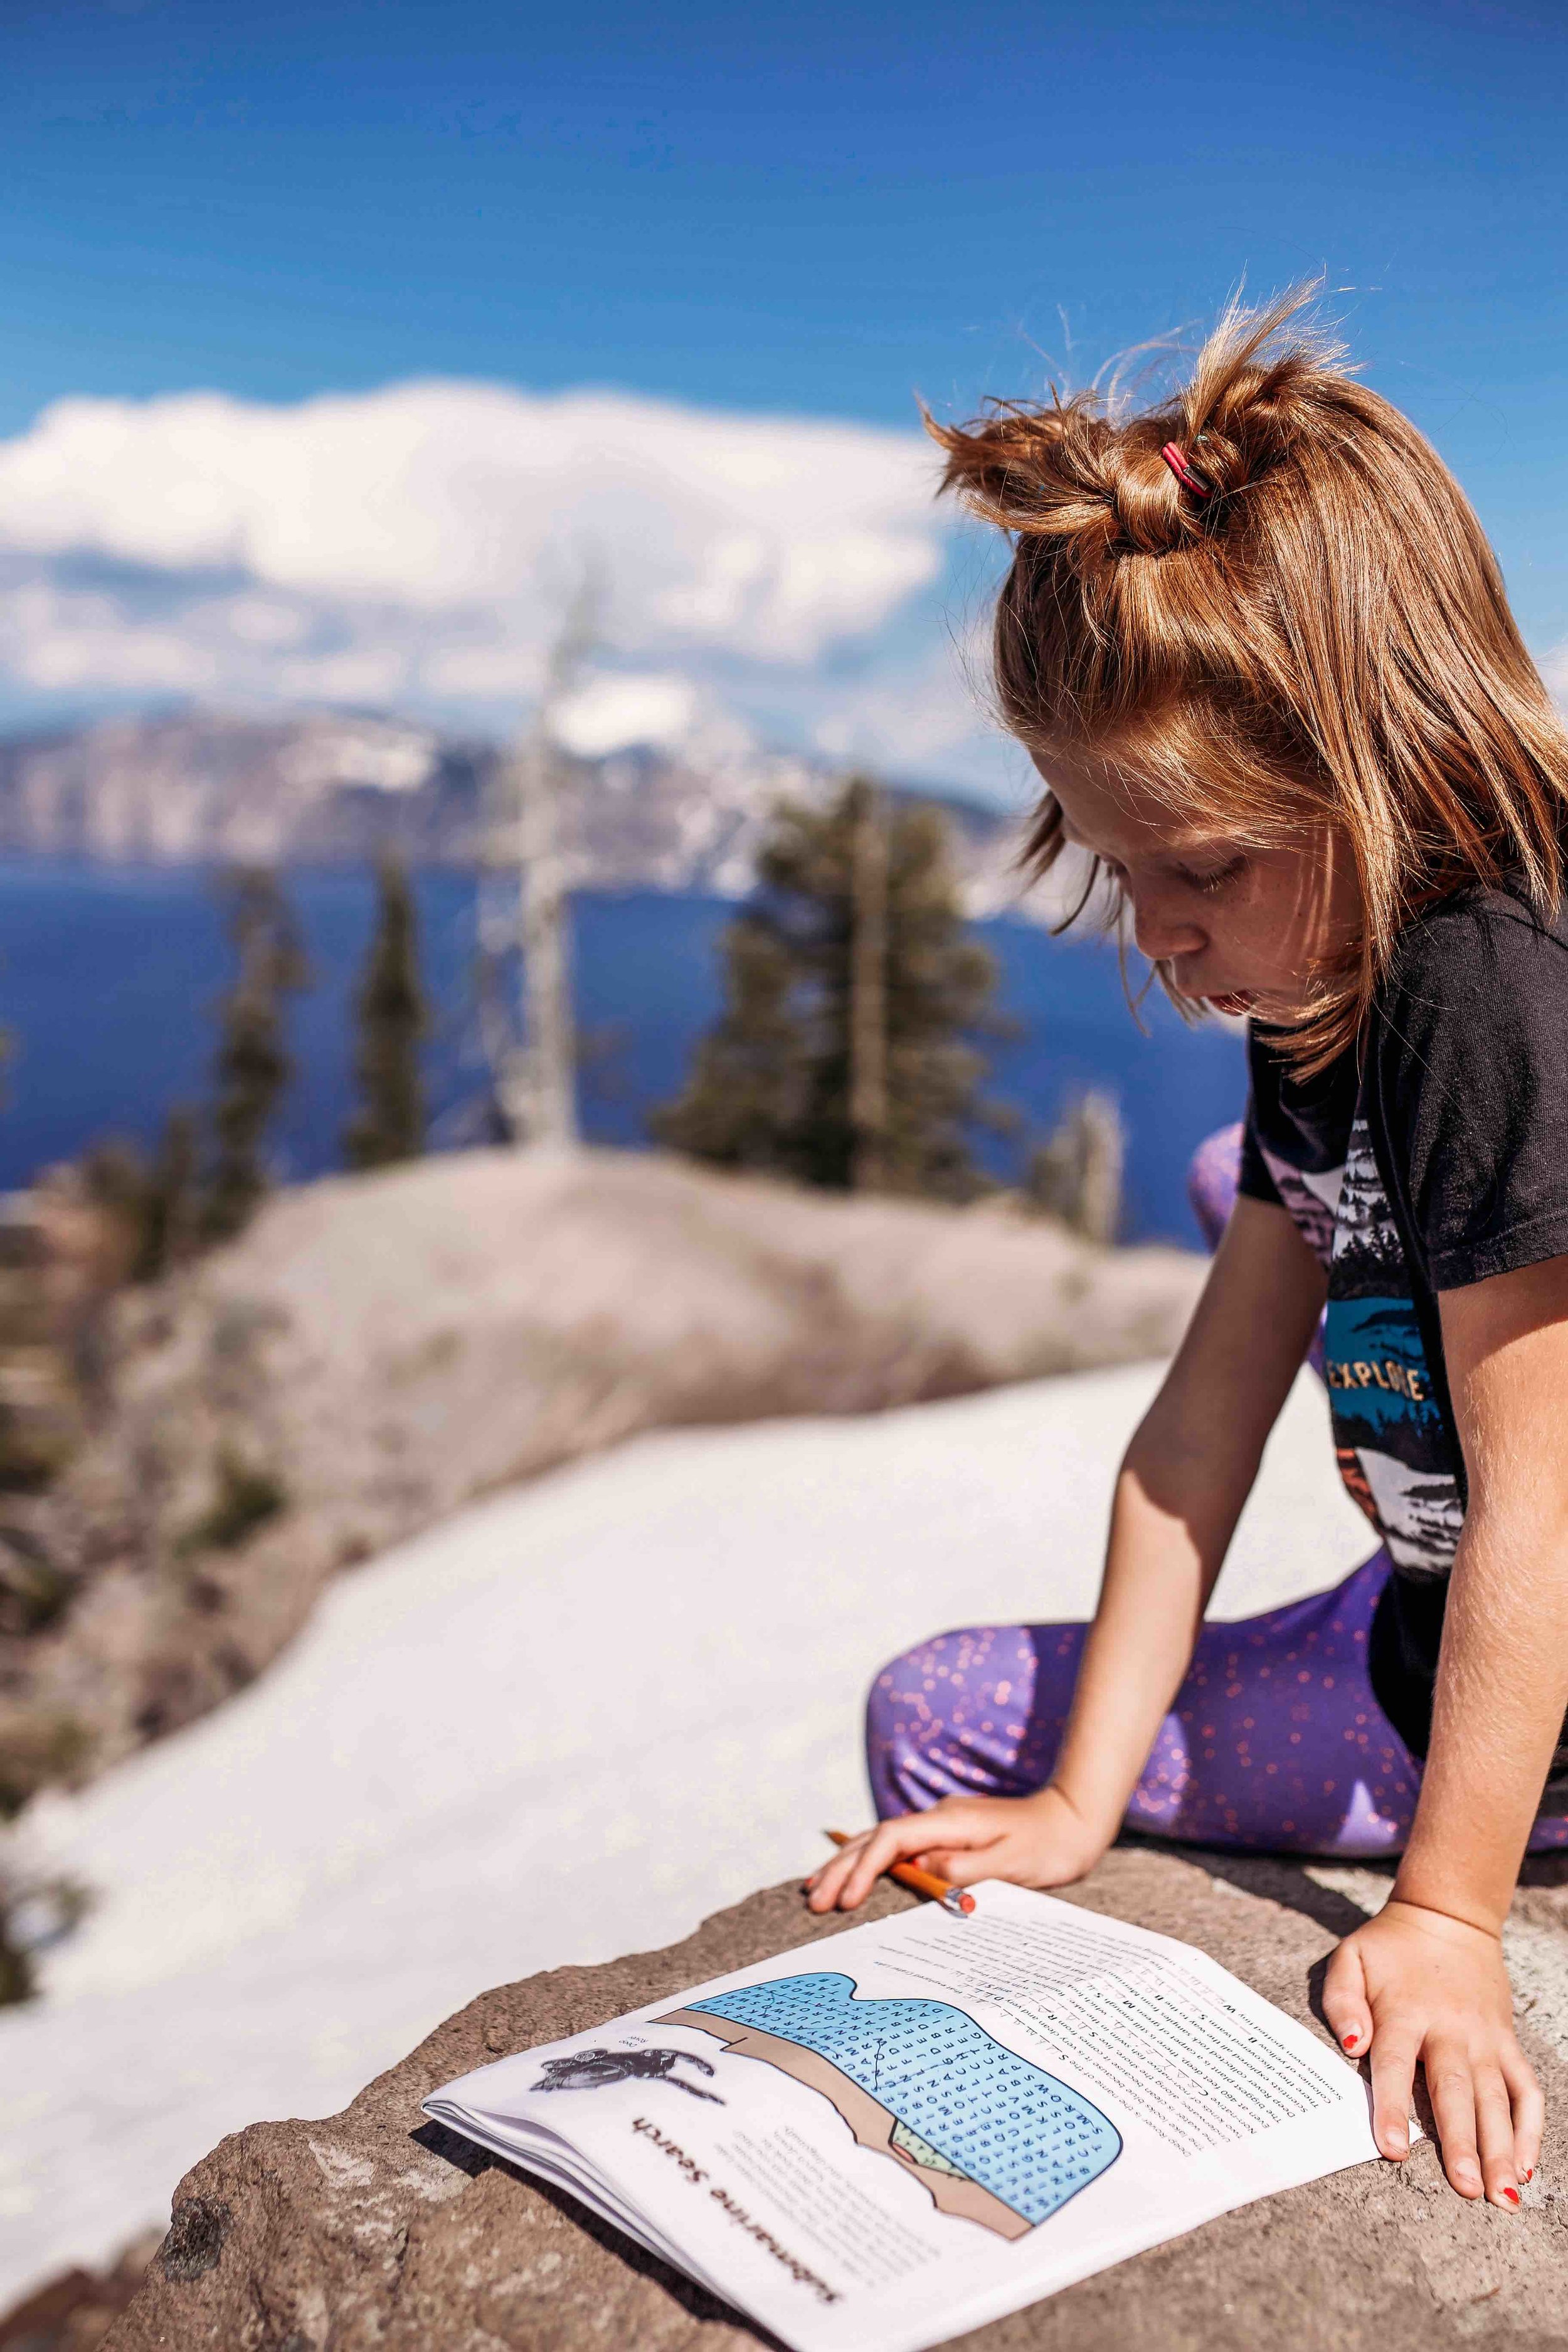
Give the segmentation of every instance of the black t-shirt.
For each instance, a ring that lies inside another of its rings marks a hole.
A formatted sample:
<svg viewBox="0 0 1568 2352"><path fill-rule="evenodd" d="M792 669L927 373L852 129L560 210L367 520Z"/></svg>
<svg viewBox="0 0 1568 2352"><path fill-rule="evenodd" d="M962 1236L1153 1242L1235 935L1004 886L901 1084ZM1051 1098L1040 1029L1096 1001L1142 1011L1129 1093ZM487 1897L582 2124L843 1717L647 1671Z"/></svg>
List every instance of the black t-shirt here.
<svg viewBox="0 0 1568 2352"><path fill-rule="evenodd" d="M1286 1207L1329 1272L1325 1354L1336 1453L1344 1484L1383 1537L1394 1568L1372 1627L1370 1669L1378 1700L1410 1748L1426 1754L1447 1578L1464 1518L1466 1475L1446 1377L1436 1294L1568 1253L1568 904L1545 926L1521 897L1473 889L1441 901L1408 925L1361 1036L1314 1080L1297 1079L1279 1052L1279 1033L1255 1027L1248 1041L1251 1085L1239 1189ZM1548 1788L1568 1792L1568 1726Z"/></svg>

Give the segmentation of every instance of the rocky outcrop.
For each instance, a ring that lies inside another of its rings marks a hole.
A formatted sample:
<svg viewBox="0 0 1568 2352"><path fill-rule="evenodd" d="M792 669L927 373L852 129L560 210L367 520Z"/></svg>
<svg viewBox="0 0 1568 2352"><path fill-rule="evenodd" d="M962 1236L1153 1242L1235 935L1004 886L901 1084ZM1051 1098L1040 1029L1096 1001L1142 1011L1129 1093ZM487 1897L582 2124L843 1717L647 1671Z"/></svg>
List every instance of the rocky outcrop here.
<svg viewBox="0 0 1568 2352"><path fill-rule="evenodd" d="M91 2273L78 2267L53 2279L0 2318L0 2352L96 2352L118 2316L129 2307L145 2278L160 2242L157 2232L132 2242L108 2269Z"/></svg>
<svg viewBox="0 0 1568 2352"><path fill-rule="evenodd" d="M83 1441L89 1410L94 1333L108 1300L123 1281L128 1268L112 1223L91 1201L77 1170L52 1170L27 1192L0 1194L0 1629L24 1632L47 1613L50 1595L40 1564L29 1557L27 1501L46 1487Z"/></svg>
<svg viewBox="0 0 1568 2352"><path fill-rule="evenodd" d="M867 1411L1169 1351L1202 1280L1200 1261L1176 1250L1099 1251L1047 1222L886 1200L840 1199L711 1174L646 1155L585 1154L556 1160L496 1150L434 1159L374 1177L334 1179L278 1196L243 1239L158 1291L127 1296L110 1337L104 1422L45 1499L31 1529L63 1604L42 1633L0 1639L0 1769L15 1800L48 1779L79 1779L199 1713L258 1674L303 1621L325 1579L487 1493L650 1427Z"/></svg>
<svg viewBox="0 0 1568 2352"><path fill-rule="evenodd" d="M52 735L0 740L0 854L149 862L330 863L364 860L390 849L416 863L474 866L484 855L506 797L500 746L444 736L417 722L368 713L310 711L247 716L197 709L108 719ZM637 745L598 757L563 759L561 849L570 888L697 890L740 898L755 884L757 856L781 798L822 805L841 784L839 771L821 760L763 749L736 722L719 722L665 750ZM1010 908L1046 921L1061 909L1052 891L1026 898L1016 864L1017 822L975 803L914 789L911 797L939 801L949 822L951 852L971 916Z"/></svg>
<svg viewBox="0 0 1568 2352"><path fill-rule="evenodd" d="M785 1885L715 1916L684 1945L597 1968L561 1969L483 1995L329 2121L258 2124L226 2140L179 2185L170 2229L138 2298L106 2342L116 2352L553 2352L635 2345L640 2352L729 2352L763 2340L749 2326L555 2192L422 2119L419 2103L436 2084L508 2052L583 2029L724 1971L837 1932L805 1913L796 1889ZM962 2340L986 2352L1252 2352L1264 2344L1302 2352L1457 2352L1479 2341L1512 2352L1562 2346L1568 2302L1568 2204L1555 2187L1568 2149L1568 2068L1560 2017L1549 2035L1523 2025L1547 2086L1551 2125L1542 2166L1517 2217L1462 2202L1443 2184L1430 2143L1402 2167L1370 2164L1251 2206ZM1123 1847L1068 1898L1197 1943L1279 2005L1309 2023L1322 1957L1364 1913L1324 1872L1286 1863ZM1516 1905L1520 1930L1564 1940L1564 1895L1536 1887ZM884 1885L869 1908L878 1916L910 1900Z"/></svg>

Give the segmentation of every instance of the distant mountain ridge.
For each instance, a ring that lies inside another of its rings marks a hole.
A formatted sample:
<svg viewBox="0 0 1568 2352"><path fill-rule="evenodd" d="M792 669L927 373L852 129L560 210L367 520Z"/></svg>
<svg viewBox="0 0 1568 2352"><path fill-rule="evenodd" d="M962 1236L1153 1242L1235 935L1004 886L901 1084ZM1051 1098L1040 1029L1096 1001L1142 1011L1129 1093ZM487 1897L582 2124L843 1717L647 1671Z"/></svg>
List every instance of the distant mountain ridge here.
<svg viewBox="0 0 1568 2352"><path fill-rule="evenodd" d="M107 720L56 733L0 740L0 856L69 857L120 864L216 863L330 864L363 861L390 848L416 864L469 866L479 862L503 749L390 716L321 711L249 717L201 709ZM572 887L646 888L742 897L750 889L772 810L784 798L819 804L835 790L841 770L808 757L763 750L738 729L716 726L669 749L638 745L591 759L563 754L572 782L563 804L563 850ZM1017 819L931 790L895 787L942 806L953 829L953 848L972 915L1049 912L1020 902Z"/></svg>

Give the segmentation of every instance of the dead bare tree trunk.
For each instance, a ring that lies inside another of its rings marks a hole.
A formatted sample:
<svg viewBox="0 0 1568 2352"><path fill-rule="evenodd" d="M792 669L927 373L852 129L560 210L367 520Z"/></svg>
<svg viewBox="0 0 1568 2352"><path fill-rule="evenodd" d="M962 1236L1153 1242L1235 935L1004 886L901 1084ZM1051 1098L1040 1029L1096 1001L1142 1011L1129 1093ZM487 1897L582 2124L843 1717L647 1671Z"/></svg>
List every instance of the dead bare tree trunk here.
<svg viewBox="0 0 1568 2352"><path fill-rule="evenodd" d="M522 1141L544 1149L571 1150L578 1141L575 1105L575 1041L571 977L567 898L560 843L561 763L542 711L521 765L521 923L523 1049L519 1060L526 1094L517 1123Z"/></svg>
<svg viewBox="0 0 1568 2352"><path fill-rule="evenodd" d="M1088 1240L1108 1246L1116 1241L1121 1220L1125 1152L1125 1129L1115 1097L1093 1088L1068 1106L1048 1141L1036 1151L1025 1185L1026 1197L1038 1209L1058 1218Z"/></svg>
<svg viewBox="0 0 1568 2352"><path fill-rule="evenodd" d="M575 1092L576 1045L572 988L567 877L561 840L563 760L552 731L559 709L574 688L594 641L599 600L596 582L589 578L579 586L550 652L541 694L530 729L502 772L500 817L503 838L493 845L491 873L516 877L509 907L499 887L480 902L480 951L492 973L511 947L517 948L520 993L514 1019L508 1019L490 990L487 1048L503 1118L513 1141L542 1150L571 1150L579 1143Z"/></svg>
<svg viewBox="0 0 1568 2352"><path fill-rule="evenodd" d="M889 831L881 794L868 781L856 786L852 861L849 1017L849 1113L853 1137L852 1185L857 1192L884 1192L889 1179L888 963Z"/></svg>

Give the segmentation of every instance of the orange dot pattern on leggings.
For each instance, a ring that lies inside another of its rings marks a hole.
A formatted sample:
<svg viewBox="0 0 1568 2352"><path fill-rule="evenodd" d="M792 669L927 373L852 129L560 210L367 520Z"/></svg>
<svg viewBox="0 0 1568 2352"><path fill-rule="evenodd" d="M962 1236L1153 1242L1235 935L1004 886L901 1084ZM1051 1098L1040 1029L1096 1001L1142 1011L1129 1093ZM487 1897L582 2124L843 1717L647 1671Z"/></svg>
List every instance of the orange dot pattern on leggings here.
<svg viewBox="0 0 1568 2352"><path fill-rule="evenodd" d="M1368 1682L1366 1653L1372 1616L1391 1565L1382 1550L1332 1591L1246 1621L1207 1624L1126 1811L1126 1826L1158 1836L1232 1848L1373 1857L1399 1853L1410 1827L1422 1769L1383 1713ZM878 1811L886 1818L962 1794L1023 1795L1049 1779L1070 1706L1086 1627L1065 1623L973 1628L943 1633L895 1659L876 1676L868 1708L868 1762ZM1542 1814L1530 1841L1533 1853L1568 1847L1568 1819Z"/></svg>

